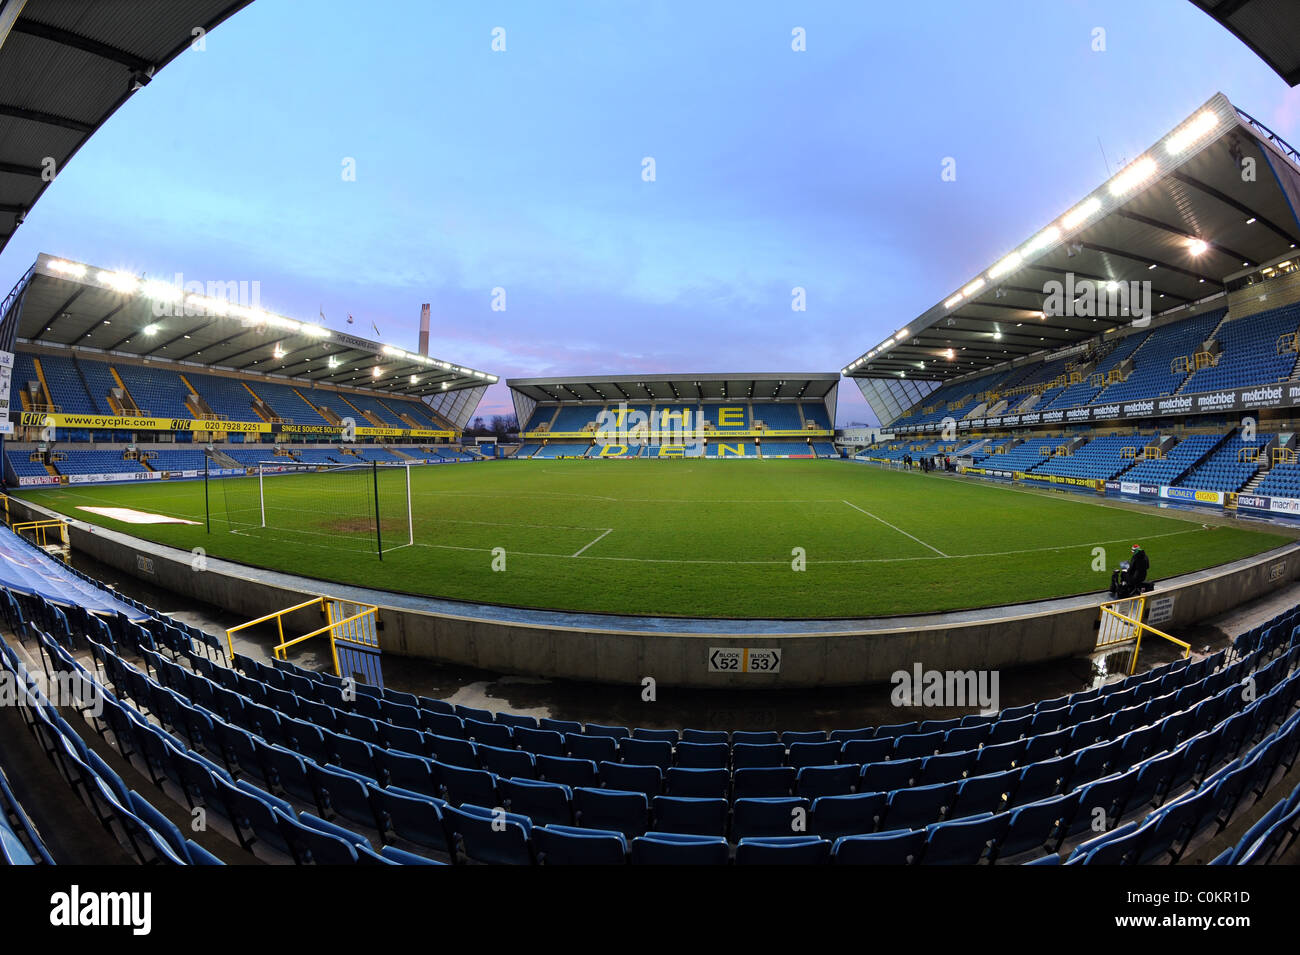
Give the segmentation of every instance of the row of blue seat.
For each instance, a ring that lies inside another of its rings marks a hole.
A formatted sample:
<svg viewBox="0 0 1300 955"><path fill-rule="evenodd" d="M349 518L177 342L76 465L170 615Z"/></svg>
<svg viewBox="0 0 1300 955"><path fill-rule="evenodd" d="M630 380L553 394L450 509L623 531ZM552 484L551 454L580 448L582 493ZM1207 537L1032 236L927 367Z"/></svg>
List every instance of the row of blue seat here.
<svg viewBox="0 0 1300 955"><path fill-rule="evenodd" d="M1210 864L1218 865L1249 865L1266 864L1281 861L1294 843L1300 830L1300 784L1287 797L1278 801L1243 835L1236 845L1227 849Z"/></svg>

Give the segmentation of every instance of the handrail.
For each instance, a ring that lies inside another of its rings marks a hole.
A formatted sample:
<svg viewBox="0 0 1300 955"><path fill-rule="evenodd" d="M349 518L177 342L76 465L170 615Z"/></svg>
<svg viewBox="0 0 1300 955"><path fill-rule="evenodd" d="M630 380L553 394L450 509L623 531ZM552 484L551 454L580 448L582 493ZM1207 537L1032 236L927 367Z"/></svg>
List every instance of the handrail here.
<svg viewBox="0 0 1300 955"><path fill-rule="evenodd" d="M273 656L277 659L287 660L287 649L298 644L326 633L329 634L332 661L335 675L341 676L338 654L337 643L341 638L346 642L356 642L356 638L341 636L347 626L368 617L377 618L378 606L323 595L298 604L263 616L227 629L227 641L230 658L234 656L233 633L273 620L277 623L279 642L273 649ZM326 613L328 621L326 625L301 636L285 640L283 620L286 615L312 607L318 607ZM362 608L359 612L340 620L333 620L333 604L358 606Z"/></svg>
<svg viewBox="0 0 1300 955"><path fill-rule="evenodd" d="M1098 641L1098 648L1125 643L1131 640L1135 643L1130 660L1128 675L1135 673L1143 635L1149 632L1177 645L1183 649L1183 658L1190 657L1191 645L1141 621L1145 611L1146 596L1137 597L1100 604L1101 623L1104 623L1108 615L1132 627L1132 635L1125 638L1104 643ZM1114 609L1117 604L1131 604L1137 602L1137 619ZM1099 626L1099 634L1105 632L1105 626Z"/></svg>

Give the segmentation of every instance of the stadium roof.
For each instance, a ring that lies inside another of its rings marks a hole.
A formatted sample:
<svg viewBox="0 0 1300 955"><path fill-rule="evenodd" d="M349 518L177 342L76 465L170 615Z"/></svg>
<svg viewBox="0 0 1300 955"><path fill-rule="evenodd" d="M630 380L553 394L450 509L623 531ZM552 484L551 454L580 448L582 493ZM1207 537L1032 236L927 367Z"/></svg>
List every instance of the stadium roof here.
<svg viewBox="0 0 1300 955"><path fill-rule="evenodd" d="M130 356L290 377L301 380L370 389L421 398L497 382L497 377L481 371L296 320L235 302L247 298L248 288L208 289L208 295L186 294L175 284L95 268L42 254L7 300L0 332L0 347L10 348L20 340L74 347Z"/></svg>
<svg viewBox="0 0 1300 955"><path fill-rule="evenodd" d="M509 389L538 403L569 401L601 402L625 400L631 402L662 401L734 400L753 399L765 401L787 399L823 400L835 391L840 376L832 372L812 374L687 374L507 379Z"/></svg>
<svg viewBox="0 0 1300 955"><path fill-rule="evenodd" d="M1191 0L1194 4L1234 34L1292 86L1300 85L1300 4L1293 0Z"/></svg>
<svg viewBox="0 0 1300 955"><path fill-rule="evenodd" d="M197 29L207 33L252 0L0 0L0 181L0 252L48 185L86 141L135 91L148 83L158 71L195 42Z"/></svg>
<svg viewBox="0 0 1300 955"><path fill-rule="evenodd" d="M1079 315L1077 308L1052 308L1049 283L1092 282L1142 289L1129 283L1150 283L1150 313L1160 315L1224 292L1235 275L1289 258L1300 243L1300 154L1218 93L1189 118L1048 225L998 257L990 267L944 296L944 300L847 365L843 373L857 379L947 380L1031 354L1065 348L1132 321L1133 314Z"/></svg>

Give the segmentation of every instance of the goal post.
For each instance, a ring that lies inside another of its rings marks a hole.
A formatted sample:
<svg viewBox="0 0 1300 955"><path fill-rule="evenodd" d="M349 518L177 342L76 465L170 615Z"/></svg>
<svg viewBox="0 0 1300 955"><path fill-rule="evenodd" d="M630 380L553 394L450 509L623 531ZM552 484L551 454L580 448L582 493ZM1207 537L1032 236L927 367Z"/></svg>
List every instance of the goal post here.
<svg viewBox="0 0 1300 955"><path fill-rule="evenodd" d="M326 549L369 552L381 560L387 552L414 545L412 486L409 463L388 463L359 459L354 463L315 463L286 460L265 460L248 466L243 477L224 478L221 483L227 529L231 532Z"/></svg>

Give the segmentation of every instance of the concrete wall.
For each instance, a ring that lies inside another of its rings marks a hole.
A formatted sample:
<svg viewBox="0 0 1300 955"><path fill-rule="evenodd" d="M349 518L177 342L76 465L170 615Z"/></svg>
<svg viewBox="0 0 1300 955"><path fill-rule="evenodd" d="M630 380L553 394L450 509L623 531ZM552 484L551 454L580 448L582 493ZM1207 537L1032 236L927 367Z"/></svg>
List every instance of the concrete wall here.
<svg viewBox="0 0 1300 955"><path fill-rule="evenodd" d="M850 622L827 621L820 632L724 635L702 632L650 632L618 628L618 619L588 614L592 626L564 627L528 622L529 614L521 611L514 622L412 608L420 601L373 591L312 582L302 578L246 568L210 558L199 572L190 553L75 521L70 523L72 547L102 562L178 594L232 610L251 619L324 593L379 604L383 652L471 666L498 672L635 685L650 677L661 687L800 688L888 682L891 674L921 664L928 670L998 669L1087 654L1094 649L1100 597L1081 597L984 611ZM1161 583L1153 597L1174 596L1172 619L1161 628L1172 631L1221 613L1300 578L1300 545L1293 544L1265 555ZM710 673L709 654L718 647L776 648L782 653L780 674ZM44 517L49 513L11 498L11 516L18 521L26 511ZM304 617L292 631L301 634L321 624Z"/></svg>

